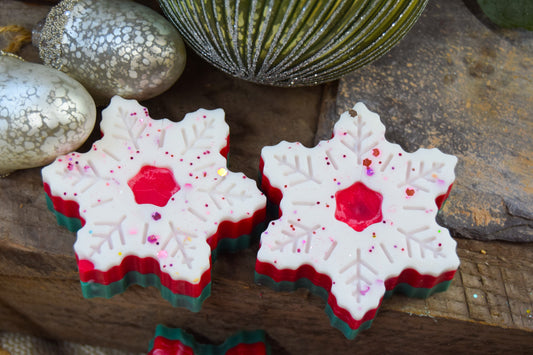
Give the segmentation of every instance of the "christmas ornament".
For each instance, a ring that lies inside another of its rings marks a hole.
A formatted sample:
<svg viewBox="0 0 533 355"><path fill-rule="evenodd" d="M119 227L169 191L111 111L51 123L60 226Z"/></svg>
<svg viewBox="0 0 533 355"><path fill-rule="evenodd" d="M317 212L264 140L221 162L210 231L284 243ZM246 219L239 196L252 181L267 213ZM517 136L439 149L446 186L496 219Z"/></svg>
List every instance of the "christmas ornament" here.
<svg viewBox="0 0 533 355"><path fill-rule="evenodd" d="M49 163L56 157L76 149L86 140L94 127L96 116L96 108L92 98L82 85L67 75L56 70L39 64L26 62L14 55L0 52L0 175L6 175L15 170L41 166Z"/></svg>
<svg viewBox="0 0 533 355"><path fill-rule="evenodd" d="M45 64L65 72L82 83L93 96L97 104L106 104L112 96L117 95L127 98L143 100L159 95L173 85L184 69L186 57L185 49L182 39L176 30L165 18L149 8L134 2L126 0L64 0L51 9L47 17L33 30L33 42L39 49L40 55Z"/></svg>
<svg viewBox="0 0 533 355"><path fill-rule="evenodd" d="M338 0L332 1L312 0L215 0L207 2L202 0L159 0L161 7L178 29L188 44L201 56L220 69L236 77L258 83L282 86L295 86L312 85L333 80L381 56L400 40L413 25L426 5L427 0Z"/></svg>
<svg viewBox="0 0 533 355"><path fill-rule="evenodd" d="M477 0L478 5L491 21L500 26L508 28L522 28L533 31L533 1L529 0Z"/></svg>

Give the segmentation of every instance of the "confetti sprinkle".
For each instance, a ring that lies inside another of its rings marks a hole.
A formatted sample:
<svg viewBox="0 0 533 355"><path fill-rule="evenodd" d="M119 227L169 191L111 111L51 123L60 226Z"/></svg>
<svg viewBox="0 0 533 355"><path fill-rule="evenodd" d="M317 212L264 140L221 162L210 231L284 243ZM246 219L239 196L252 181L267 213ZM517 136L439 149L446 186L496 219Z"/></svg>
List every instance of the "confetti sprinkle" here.
<svg viewBox="0 0 533 355"><path fill-rule="evenodd" d="M218 175L224 177L222 176L226 176L228 172L225 168L221 168L217 170Z"/></svg>
<svg viewBox="0 0 533 355"><path fill-rule="evenodd" d="M151 234L153 235L148 236L147 240L148 240L149 243L155 243L159 240L159 236L155 235Z"/></svg>

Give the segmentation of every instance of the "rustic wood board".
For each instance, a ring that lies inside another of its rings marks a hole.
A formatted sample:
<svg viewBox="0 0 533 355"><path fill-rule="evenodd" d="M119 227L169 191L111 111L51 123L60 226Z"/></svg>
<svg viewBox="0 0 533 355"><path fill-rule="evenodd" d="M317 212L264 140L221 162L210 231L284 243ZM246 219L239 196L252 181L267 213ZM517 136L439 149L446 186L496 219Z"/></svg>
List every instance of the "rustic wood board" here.
<svg viewBox="0 0 533 355"><path fill-rule="evenodd" d="M276 354L322 353L326 350L332 353L352 353L376 351L396 352L429 351L448 352L469 350L473 353L498 353L531 349L531 320L527 311L532 305L531 299L525 298L515 288L523 282L531 285L532 259L512 273L508 272L514 256L521 255L521 246L516 244L510 246L498 242L488 243L461 239L459 252L464 265L448 291L424 300L415 300L398 295L385 302L371 329L360 334L356 340L348 341L335 329L331 327L323 310L325 302L303 290L292 293L277 293L253 283L252 269L255 248L232 256L224 255L215 264L213 276L213 294L206 301L201 312L195 314L183 309L174 308L161 298L156 289L133 286L124 293L109 299L85 299L81 296L74 258L3 243L0 275L0 329L33 333L45 337L114 347L134 351L144 351L157 323L187 329L201 340L217 343L240 329L266 329ZM488 247L486 255L465 248ZM58 237L69 239L73 237L58 228ZM384 339L395 348L388 348L383 344Z"/></svg>
<svg viewBox="0 0 533 355"><path fill-rule="evenodd" d="M114 347L134 351L145 351L157 323L184 328L197 336L199 340L217 343L240 329L265 329L275 354L308 354L373 352L390 353L411 353L416 350L439 352L467 351L474 353L526 352L532 349L533 319L533 245L524 243L486 242L458 238L458 251L462 264L449 290L425 300L412 299L397 295L385 301L371 329L362 333L353 341L346 340L340 332L329 325L322 300L304 290L291 293L279 293L253 283L253 272L257 242L249 249L235 254L219 256L213 268L213 290L199 314L173 307L152 288L131 287L124 293L109 299L84 299L81 294L72 246L76 236L58 226L52 214L46 210L39 168L16 172L0 182L0 330L18 331L46 337ZM185 74L170 91L155 99L144 102L154 118L167 117L178 121L187 112L203 107L207 108L224 107L231 130L230 169L242 171L251 177L257 176L259 153L262 146L275 144L281 140L299 141L309 146L327 132L334 116L345 107L341 95L335 100L336 84L300 89L287 89L263 87L229 78L191 55ZM4 0L0 5L10 12L0 11L0 26L6 22L5 14L10 13L9 20L24 19L26 25L39 20L46 11L45 6L16 1ZM36 61L35 49L28 45L21 53L26 59Z"/></svg>

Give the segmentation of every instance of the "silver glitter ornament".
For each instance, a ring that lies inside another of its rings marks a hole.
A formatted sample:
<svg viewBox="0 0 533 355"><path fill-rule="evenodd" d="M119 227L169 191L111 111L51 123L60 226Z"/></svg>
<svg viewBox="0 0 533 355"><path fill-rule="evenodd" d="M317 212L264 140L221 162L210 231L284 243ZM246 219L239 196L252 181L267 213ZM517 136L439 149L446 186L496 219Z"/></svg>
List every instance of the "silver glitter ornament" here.
<svg viewBox="0 0 533 355"><path fill-rule="evenodd" d="M91 96L82 85L67 75L54 69L38 64L26 62L16 56L0 51L0 176L5 176L15 170L41 166L50 163L59 155L65 154L78 148L89 136L94 126L96 118L96 106Z"/></svg>
<svg viewBox="0 0 533 355"><path fill-rule="evenodd" d="M115 95L138 100L145 100L161 94L174 84L183 71L186 59L185 46L177 30L165 18L146 6L127 0L63 0L51 10L45 19L34 28L32 39L45 65L51 66L68 74L84 85L99 105L107 104L110 98Z"/></svg>
<svg viewBox="0 0 533 355"><path fill-rule="evenodd" d="M177 27L187 43L202 57L220 69L234 76L257 83L281 86L298 86L313 85L337 79L343 75L383 55L403 37L418 19L428 0L212 0L158 0L165 13Z"/></svg>

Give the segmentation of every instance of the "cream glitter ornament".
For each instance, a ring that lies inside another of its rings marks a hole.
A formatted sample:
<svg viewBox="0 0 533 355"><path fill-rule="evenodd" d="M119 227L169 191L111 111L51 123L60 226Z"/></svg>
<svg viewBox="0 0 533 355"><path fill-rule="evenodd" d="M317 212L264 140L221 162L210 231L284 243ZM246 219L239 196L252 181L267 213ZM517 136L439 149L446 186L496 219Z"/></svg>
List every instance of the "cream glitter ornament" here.
<svg viewBox="0 0 533 355"><path fill-rule="evenodd" d="M39 48L40 55L45 65L61 70L73 77L85 86L99 105L107 104L112 96L117 95L125 98L144 100L157 96L172 86L183 72L186 59L185 46L178 32L165 18L149 8L140 4L126 0L64 0L53 7L45 19L38 24L33 31L33 44Z"/></svg>
<svg viewBox="0 0 533 355"><path fill-rule="evenodd" d="M93 99L82 85L67 75L54 69L38 64L26 62L14 55L0 51L0 176L5 176L15 170L47 165L58 156L74 150L83 144L92 131L96 118L96 108Z"/></svg>

